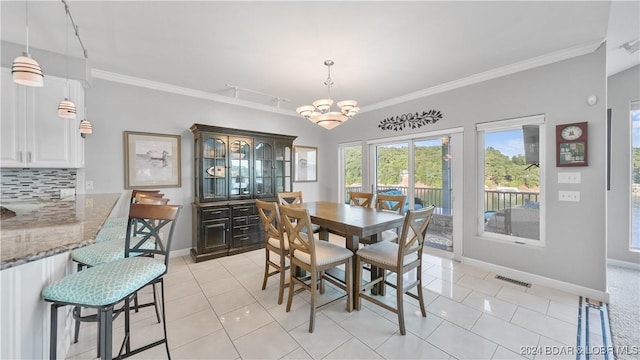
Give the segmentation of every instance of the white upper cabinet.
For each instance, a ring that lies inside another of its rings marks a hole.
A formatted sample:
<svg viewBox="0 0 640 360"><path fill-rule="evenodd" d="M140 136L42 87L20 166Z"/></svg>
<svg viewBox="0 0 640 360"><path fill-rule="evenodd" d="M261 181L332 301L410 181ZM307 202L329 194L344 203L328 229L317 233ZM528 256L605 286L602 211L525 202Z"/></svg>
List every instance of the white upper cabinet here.
<svg viewBox="0 0 640 360"><path fill-rule="evenodd" d="M1 79L2 86L1 90L0 167L43 168L76 168L84 166L84 146L79 130L79 122L83 118L84 104L84 90L79 82L51 76L45 76L44 88L37 88L18 85L14 83L9 69L2 68ZM67 94L67 85L69 89L69 96L77 108L77 119L64 119L57 116L57 108L59 103Z"/></svg>

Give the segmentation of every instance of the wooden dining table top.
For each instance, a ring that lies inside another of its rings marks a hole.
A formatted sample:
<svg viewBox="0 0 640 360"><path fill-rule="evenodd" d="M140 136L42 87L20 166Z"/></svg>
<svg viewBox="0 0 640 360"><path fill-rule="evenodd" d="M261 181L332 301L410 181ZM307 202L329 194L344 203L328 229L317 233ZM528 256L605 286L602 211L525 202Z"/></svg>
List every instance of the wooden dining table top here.
<svg viewBox="0 0 640 360"><path fill-rule="evenodd" d="M325 228L345 236L352 241L347 241L347 247L353 250L357 250L357 243L350 239L356 236L359 238L366 237L377 236L380 232L402 226L404 220L404 216L399 214L380 210L373 208L368 208L333 202L323 201L307 202L291 206L299 208L303 208L308 210L312 223L319 225L321 228Z"/></svg>

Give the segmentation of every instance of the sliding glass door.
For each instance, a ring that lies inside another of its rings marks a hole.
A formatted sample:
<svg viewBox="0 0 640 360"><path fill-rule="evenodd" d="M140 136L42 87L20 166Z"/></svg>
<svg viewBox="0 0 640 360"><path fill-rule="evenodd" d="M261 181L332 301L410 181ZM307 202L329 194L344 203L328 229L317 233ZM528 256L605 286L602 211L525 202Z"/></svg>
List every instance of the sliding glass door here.
<svg viewBox="0 0 640 360"><path fill-rule="evenodd" d="M430 136L426 135L418 137L371 144L371 167L373 175L374 193L380 193L401 194L406 196L404 211L411 209L418 209L432 205L436 206L436 212L428 229L426 246L451 253L454 252L454 204L453 200L454 178L453 164L454 160L452 148L456 142L451 139L461 139L461 133L454 136L447 133ZM461 155L461 145L458 150Z"/></svg>

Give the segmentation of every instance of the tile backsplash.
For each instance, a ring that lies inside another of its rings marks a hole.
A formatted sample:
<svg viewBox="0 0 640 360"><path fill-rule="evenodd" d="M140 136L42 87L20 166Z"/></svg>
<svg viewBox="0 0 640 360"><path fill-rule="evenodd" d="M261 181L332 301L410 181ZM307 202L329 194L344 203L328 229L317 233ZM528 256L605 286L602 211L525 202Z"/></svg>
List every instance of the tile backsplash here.
<svg viewBox="0 0 640 360"><path fill-rule="evenodd" d="M43 200L56 199L60 198L60 189L76 188L77 169L42 169L20 168L0 168L1 186L1 201L39 199Z"/></svg>

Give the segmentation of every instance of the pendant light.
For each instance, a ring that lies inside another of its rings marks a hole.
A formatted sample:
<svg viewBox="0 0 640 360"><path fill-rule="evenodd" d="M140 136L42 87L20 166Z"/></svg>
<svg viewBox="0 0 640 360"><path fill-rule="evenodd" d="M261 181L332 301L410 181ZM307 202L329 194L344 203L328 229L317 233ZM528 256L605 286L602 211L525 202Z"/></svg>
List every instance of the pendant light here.
<svg viewBox="0 0 640 360"><path fill-rule="evenodd" d="M26 15L26 49L21 56L16 57L12 65L12 76L15 83L28 86L37 87L42 87L44 84L43 80L44 76L41 68L37 61L32 58L29 52L29 37L28 14L28 1L25 1Z"/></svg>
<svg viewBox="0 0 640 360"><path fill-rule="evenodd" d="M66 96L60 103L58 109L58 116L62 118L71 119L76 119L76 107L74 103L70 101L69 88L69 55L68 26L68 21L69 13L68 6L65 2L66 20L66 58L66 82L67 80L66 89Z"/></svg>
<svg viewBox="0 0 640 360"><path fill-rule="evenodd" d="M85 102L84 113L84 119L81 120L79 126L79 130L80 134L83 139L88 135L92 134L92 126L91 122L87 119L87 110L86 108L87 98L85 93L84 104Z"/></svg>

